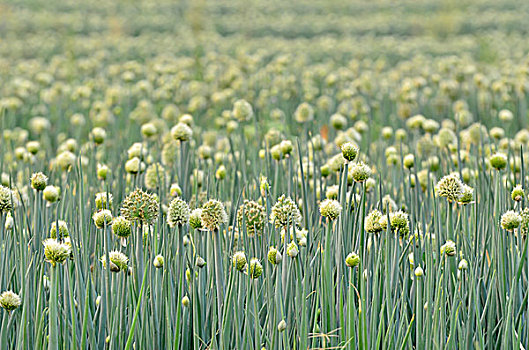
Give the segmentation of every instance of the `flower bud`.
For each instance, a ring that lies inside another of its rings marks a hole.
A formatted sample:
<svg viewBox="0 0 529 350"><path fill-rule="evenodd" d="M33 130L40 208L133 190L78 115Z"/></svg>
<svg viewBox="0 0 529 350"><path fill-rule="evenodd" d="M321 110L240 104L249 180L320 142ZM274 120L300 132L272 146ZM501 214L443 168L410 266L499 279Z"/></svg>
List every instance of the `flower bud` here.
<svg viewBox="0 0 529 350"><path fill-rule="evenodd" d="M245 253L241 251L238 251L233 255L232 260L233 265L238 271L242 272L245 268L247 264Z"/></svg>
<svg viewBox="0 0 529 350"><path fill-rule="evenodd" d="M164 259L162 255L158 255L154 258L153 265L157 268L162 268L164 265Z"/></svg>
<svg viewBox="0 0 529 350"><path fill-rule="evenodd" d="M60 194L60 190L59 188L55 186L49 185L48 187L47 185L43 191L43 198L47 201L51 203L53 203L59 200Z"/></svg>
<svg viewBox="0 0 529 350"><path fill-rule="evenodd" d="M296 258L299 253L299 251L298 247L294 241L292 241L287 247L287 255L292 258Z"/></svg>
<svg viewBox="0 0 529 350"><path fill-rule="evenodd" d="M512 200L519 202L520 201L525 197L525 193L524 190L521 185L516 185L518 186L514 187L511 193L511 196Z"/></svg>
<svg viewBox="0 0 529 350"><path fill-rule="evenodd" d="M280 264L282 260L282 256L280 252L274 247L270 247L268 253L268 260L271 264L275 265Z"/></svg>
<svg viewBox="0 0 529 350"><path fill-rule="evenodd" d="M422 267L418 266L419 267L415 268L415 271L414 272L416 277L422 277L424 274L424 269L423 271Z"/></svg>
<svg viewBox="0 0 529 350"><path fill-rule="evenodd" d="M37 172L32 175L31 180L31 187L37 191L41 191L45 189L47 185L48 179L48 177L41 172Z"/></svg>
<svg viewBox="0 0 529 350"><path fill-rule="evenodd" d="M285 320L281 320L278 325L277 328L279 332L283 332L286 329L287 325Z"/></svg>
<svg viewBox="0 0 529 350"><path fill-rule="evenodd" d="M501 153L494 153L489 159L491 166L495 169L499 171L505 168L507 164L507 157L505 154Z"/></svg>
<svg viewBox="0 0 529 350"><path fill-rule="evenodd" d="M202 257L198 256L196 259L195 265L200 268L203 268L206 264L206 262Z"/></svg>
<svg viewBox="0 0 529 350"><path fill-rule="evenodd" d="M458 265L458 269L461 270L466 270L468 267L468 261L466 259L462 259L459 263Z"/></svg>
<svg viewBox="0 0 529 350"><path fill-rule="evenodd" d="M522 222L522 219L521 215L516 212L512 210L509 210L502 215L500 222L502 228L508 231L512 231L517 228L519 227Z"/></svg>
<svg viewBox="0 0 529 350"><path fill-rule="evenodd" d="M262 274L263 272L263 268L261 264L257 258L251 258L247 273L251 278L255 279L259 278Z"/></svg>
<svg viewBox="0 0 529 350"><path fill-rule="evenodd" d="M445 254L450 257L456 255L457 251L456 252L456 247L455 242L454 242L450 240L445 243L445 244L441 246L441 254Z"/></svg>
<svg viewBox="0 0 529 350"><path fill-rule="evenodd" d="M348 255L345 260L347 266L352 268L358 266L360 262L360 257L355 253L353 252L349 254Z"/></svg>
<svg viewBox="0 0 529 350"><path fill-rule="evenodd" d="M352 161L357 157L359 150L359 148L352 142L344 142L341 147L342 155L344 159L351 162Z"/></svg>

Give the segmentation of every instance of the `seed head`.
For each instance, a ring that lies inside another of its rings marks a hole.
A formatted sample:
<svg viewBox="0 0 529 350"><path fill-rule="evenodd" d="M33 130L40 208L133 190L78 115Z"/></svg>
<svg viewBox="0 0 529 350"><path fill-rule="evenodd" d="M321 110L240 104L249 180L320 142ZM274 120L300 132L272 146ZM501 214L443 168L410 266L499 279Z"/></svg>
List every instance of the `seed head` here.
<svg viewBox="0 0 529 350"><path fill-rule="evenodd" d="M327 199L336 199L338 198L339 190L339 186L337 185L334 185L327 187L326 192L325 194Z"/></svg>
<svg viewBox="0 0 529 350"><path fill-rule="evenodd" d="M144 138L151 138L157 135L158 133L158 131L156 126L154 123L148 122L150 123L146 123L141 126L141 132Z"/></svg>
<svg viewBox="0 0 529 350"><path fill-rule="evenodd" d="M63 239L64 238L69 236L69 232L68 227L66 222L62 220L58 220L59 230L60 235ZM50 233L50 237L53 238L57 238L57 222L54 221L51 226Z"/></svg>
<svg viewBox="0 0 529 350"><path fill-rule="evenodd" d="M38 173L34 173L31 177L31 187L37 191L41 191L45 189L47 185L48 179L48 177L41 172L36 172Z"/></svg>
<svg viewBox="0 0 529 350"><path fill-rule="evenodd" d="M193 131L190 126L182 122L180 122L174 126L171 130L171 134L174 139L182 142L189 141L193 135Z"/></svg>
<svg viewBox="0 0 529 350"><path fill-rule="evenodd" d="M51 263L55 268L56 264L60 264L64 263L71 253L71 245L66 243L62 243L57 240L53 238L50 238L43 241L45 258L50 263Z"/></svg>
<svg viewBox="0 0 529 350"><path fill-rule="evenodd" d="M162 184L164 183L164 180L168 180L167 175L163 166L159 163L155 163L148 166L145 172L145 176L144 180L146 188L150 190L154 190L158 188Z"/></svg>
<svg viewBox="0 0 529 350"><path fill-rule="evenodd" d="M299 253L299 251L298 247L294 241L291 241L289 245L287 247L287 255L292 258L296 258Z"/></svg>
<svg viewBox="0 0 529 350"><path fill-rule="evenodd" d="M371 170L369 166L364 163L360 161L360 162L353 164L351 168L350 169L350 174L352 178L355 182L363 182L368 179L371 175Z"/></svg>
<svg viewBox="0 0 529 350"><path fill-rule="evenodd" d="M374 209L366 216L364 226L365 230L370 233L378 233L382 231L382 227L380 224L380 220L383 215L379 210L375 209Z"/></svg>
<svg viewBox="0 0 529 350"><path fill-rule="evenodd" d="M280 252L274 247L270 247L268 253L268 260L271 264L276 265L280 264L282 260L282 256Z"/></svg>
<svg viewBox="0 0 529 350"><path fill-rule="evenodd" d="M283 195L279 197L276 203L271 210L270 221L278 228L286 229L288 227L293 225L298 226L301 222L301 214L295 202L289 197Z"/></svg>
<svg viewBox="0 0 529 350"><path fill-rule="evenodd" d="M342 206L337 200L331 199L325 199L325 200L321 202L319 207L321 215L326 218L330 221L332 221L338 218L342 210Z"/></svg>
<svg viewBox="0 0 529 350"><path fill-rule="evenodd" d="M56 159L56 163L60 168L64 170L68 170L74 167L76 163L76 157L72 152L65 150L57 155Z"/></svg>
<svg viewBox="0 0 529 350"><path fill-rule="evenodd" d="M121 209L121 215L131 222L140 221L146 224L152 224L158 216L159 212L159 206L158 197L154 194L148 193L138 188L131 192L123 201Z"/></svg>
<svg viewBox="0 0 529 350"><path fill-rule="evenodd" d="M14 310L19 307L22 303L21 299L19 295L11 291L4 291L0 296L0 306L9 312Z"/></svg>
<svg viewBox="0 0 529 350"><path fill-rule="evenodd" d="M286 321L285 320L281 320L278 325L277 328L279 332L283 332L286 329L287 325Z"/></svg>
<svg viewBox="0 0 529 350"><path fill-rule="evenodd" d="M501 223L502 228L508 231L512 231L517 228L522 224L522 216L516 212L512 210L509 210L502 215L500 223Z"/></svg>
<svg viewBox="0 0 529 350"><path fill-rule="evenodd" d="M144 170L145 166L145 164L138 157L134 157L130 159L125 163L125 169L128 173L132 174L136 174Z"/></svg>
<svg viewBox="0 0 529 350"><path fill-rule="evenodd" d="M519 202L520 201L525 197L525 193L524 190L521 185L516 185L518 186L514 187L511 193L511 198L515 201Z"/></svg>
<svg viewBox="0 0 529 350"><path fill-rule="evenodd" d="M313 107L309 104L305 102L302 102L297 108L294 113L295 120L300 123L303 123L311 121L314 119L314 112Z"/></svg>
<svg viewBox="0 0 529 350"><path fill-rule="evenodd" d="M168 209L167 220L170 227L182 226L189 222L190 215L190 211L189 207L186 202L179 197L175 197L170 203Z"/></svg>
<svg viewBox="0 0 529 350"><path fill-rule="evenodd" d="M110 269L113 272L127 271L128 269L128 263L129 259L128 258L125 254L118 251L111 251L108 253L108 257ZM100 259L100 260L105 268L106 268L106 255L103 255Z"/></svg>
<svg viewBox="0 0 529 350"><path fill-rule="evenodd" d="M97 210L108 209L112 209L113 197L111 193L104 192L100 192L95 194L95 202Z"/></svg>
<svg viewBox="0 0 529 350"><path fill-rule="evenodd" d="M189 222L190 226L194 229L201 229L202 227L202 222L201 218L202 214L202 209L200 208L196 208L198 209L194 209L190 214L189 218Z"/></svg>
<svg viewBox="0 0 529 350"><path fill-rule="evenodd" d="M414 167L415 163L415 158L413 154L407 154L403 159L403 164L406 169L410 169Z"/></svg>
<svg viewBox="0 0 529 350"><path fill-rule="evenodd" d="M408 234L410 230L409 229L409 223L408 214L400 210L399 211L393 212L389 214L390 218L390 223L391 227L393 230L398 232L401 237L406 237Z"/></svg>
<svg viewBox="0 0 529 350"><path fill-rule="evenodd" d="M201 219L202 226L210 231L214 231L218 229L220 225L227 223L228 217L223 204L219 200L212 199L207 202L202 206Z"/></svg>
<svg viewBox="0 0 529 350"><path fill-rule="evenodd" d="M251 119L253 115L253 110L251 104L246 101L246 100L241 99L236 101L235 102L233 106L232 114L234 118L241 122L247 121Z"/></svg>
<svg viewBox="0 0 529 350"><path fill-rule="evenodd" d="M197 267L202 268L206 265L206 261L201 257L199 255L196 259L195 264Z"/></svg>
<svg viewBox="0 0 529 350"><path fill-rule="evenodd" d="M249 276L253 279L257 279L261 276L263 272L263 268L261 264L257 258L252 258L250 261L247 272Z"/></svg>
<svg viewBox="0 0 529 350"><path fill-rule="evenodd" d="M255 201L245 200L242 206L238 209L237 214L237 219L239 227L242 228L244 224L246 228L246 232L249 237L253 237L262 233L266 220L266 211L264 207Z"/></svg>
<svg viewBox="0 0 529 350"><path fill-rule="evenodd" d="M445 254L450 257L456 255L457 251L456 250L456 246L454 241L448 240L445 244L441 246L441 254Z"/></svg>
<svg viewBox="0 0 529 350"><path fill-rule="evenodd" d="M225 166L224 165L220 165L217 169L215 175L215 176L218 180L222 180L226 178L227 174L227 171Z"/></svg>
<svg viewBox="0 0 529 350"><path fill-rule="evenodd" d="M462 259L459 263L458 265L458 269L460 270L464 270L468 269L468 261L466 259Z"/></svg>
<svg viewBox="0 0 529 350"><path fill-rule="evenodd" d="M5 213L9 212L14 209L13 202L13 193L11 189L7 187L0 185L0 213Z"/></svg>
<svg viewBox="0 0 529 350"><path fill-rule="evenodd" d="M182 195L182 191L179 185L175 183L173 183L170 188L170 195L173 197L180 196Z"/></svg>
<svg viewBox="0 0 529 350"><path fill-rule="evenodd" d="M112 221L112 214L109 209L105 209L94 213L93 216L93 220L96 227L100 229L104 228L105 226L109 226Z"/></svg>
<svg viewBox="0 0 529 350"><path fill-rule="evenodd" d="M416 277L422 277L424 274L424 269L423 271L422 267L418 266L419 267L415 268L415 271L414 272Z"/></svg>
<svg viewBox="0 0 529 350"><path fill-rule="evenodd" d="M246 267L247 263L247 261L245 253L242 251L238 251L233 255L232 260L233 265L239 272L243 272Z"/></svg>
<svg viewBox="0 0 529 350"><path fill-rule="evenodd" d="M330 122L333 127L337 130L342 130L346 128L347 124L347 118L340 114L336 113L337 114L333 114L330 118Z"/></svg>
<svg viewBox="0 0 529 350"><path fill-rule="evenodd" d="M494 153L489 159L491 166L495 169L499 171L505 168L507 164L507 157L505 154L501 153Z"/></svg>
<svg viewBox="0 0 529 350"><path fill-rule="evenodd" d="M444 176L437 184L435 188L436 192L439 197L444 197L450 202L457 202L462 194L463 188L463 184L460 179L459 175L456 173L452 173L452 174Z"/></svg>
<svg viewBox="0 0 529 350"><path fill-rule="evenodd" d="M461 191L461 195L459 196L458 203L463 204L468 204L473 202L474 198L473 193L474 195L474 189L471 187L463 183Z"/></svg>
<svg viewBox="0 0 529 350"><path fill-rule="evenodd" d="M121 238L125 238L129 237L132 231L131 223L126 218L122 216L118 216L112 220L112 232L117 236Z"/></svg>
<svg viewBox="0 0 529 350"><path fill-rule="evenodd" d="M107 165L101 164L97 164L97 178L100 180L106 180L107 177L110 170Z"/></svg>
<svg viewBox="0 0 529 350"><path fill-rule="evenodd" d="M164 265L164 259L162 255L158 255L154 258L153 265L157 268L162 268Z"/></svg>

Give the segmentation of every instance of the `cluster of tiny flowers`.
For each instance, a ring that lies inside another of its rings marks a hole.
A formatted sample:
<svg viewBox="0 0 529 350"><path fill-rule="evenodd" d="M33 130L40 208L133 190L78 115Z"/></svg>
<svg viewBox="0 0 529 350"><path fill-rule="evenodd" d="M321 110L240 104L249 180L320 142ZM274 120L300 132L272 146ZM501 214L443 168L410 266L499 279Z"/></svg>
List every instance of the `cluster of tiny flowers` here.
<svg viewBox="0 0 529 350"><path fill-rule="evenodd" d="M450 257L456 255L457 252L455 242L449 240L443 245L442 245L440 249L441 255L445 254L445 255Z"/></svg>
<svg viewBox="0 0 529 350"><path fill-rule="evenodd" d="M171 134L174 139L182 142L189 141L193 135L193 131L190 126L182 122L180 122L174 126L171 130Z"/></svg>
<svg viewBox="0 0 529 350"><path fill-rule="evenodd" d="M66 222L62 220L58 220L58 222L53 222L51 226L50 233L50 237L53 238L57 238L57 223L59 227L59 233L62 238L68 237L69 236L69 232L68 227Z"/></svg>
<svg viewBox="0 0 529 350"><path fill-rule="evenodd" d="M365 227L366 232L373 233L378 233L382 231L383 229L381 223L380 225L380 221L383 215L379 210L375 209L374 209L366 216L364 224L364 229Z"/></svg>
<svg viewBox="0 0 529 350"><path fill-rule="evenodd" d="M207 202L202 206L201 217L201 225L208 230L213 231L219 229L220 225L227 223L228 217L223 204L219 200L212 199Z"/></svg>
<svg viewBox="0 0 529 350"><path fill-rule="evenodd" d="M332 221L339 217L340 214L342 210L342 206L337 200L331 199L327 199L323 201L322 201L319 206L321 215L331 221Z"/></svg>
<svg viewBox="0 0 529 350"><path fill-rule="evenodd" d="M342 143L341 149L343 158L348 161L353 161L357 157L359 150L357 146L352 142L347 142L343 144Z"/></svg>
<svg viewBox="0 0 529 350"><path fill-rule="evenodd" d="M103 209L93 214L93 220L96 227L100 229L110 225L112 221L112 215L111 211L107 209Z"/></svg>
<svg viewBox="0 0 529 350"><path fill-rule="evenodd" d="M166 179L165 169L160 163L155 163L148 166L145 172L145 176L144 180L146 188L150 190L154 190L160 186L160 182Z"/></svg>
<svg viewBox="0 0 529 350"><path fill-rule="evenodd" d="M511 193L511 196L512 200L519 202L520 201L525 197L525 193L524 190L521 185L518 185L514 187Z"/></svg>
<svg viewBox="0 0 529 350"><path fill-rule="evenodd" d="M56 264L60 264L64 263L71 253L71 245L64 243L58 241L57 239L50 238L43 241L44 248L44 252L46 260L47 261L53 265L51 266L56 266Z"/></svg>
<svg viewBox="0 0 529 350"><path fill-rule="evenodd" d="M508 210L510 211L505 212L501 217L500 223L502 228L508 231L512 231L517 228L522 224L522 216L518 213L512 210Z"/></svg>
<svg viewBox="0 0 529 350"><path fill-rule="evenodd" d="M461 204L469 204L473 202L474 198L474 189L471 187L465 184L462 185L461 193L457 201Z"/></svg>
<svg viewBox="0 0 529 350"><path fill-rule="evenodd" d="M235 253L234 254L232 258L232 263L235 268L240 272L242 272L245 270L247 263L246 255L243 251L239 251Z"/></svg>
<svg viewBox="0 0 529 350"><path fill-rule="evenodd" d="M262 275L263 271L263 267L259 260L256 258L252 258L247 269L247 275L253 279L257 279L258 278Z"/></svg>
<svg viewBox="0 0 529 350"><path fill-rule="evenodd" d="M12 199L13 195L12 190L7 187L0 185L0 213L5 213L11 211L13 208L13 203Z"/></svg>
<svg viewBox="0 0 529 350"><path fill-rule="evenodd" d="M112 232L117 236L121 238L125 238L129 237L132 231L132 226L129 220L122 216L117 216L119 217L114 218L112 222Z"/></svg>
<svg viewBox="0 0 529 350"><path fill-rule="evenodd" d="M155 194L147 193L140 189L136 189L129 194L123 201L121 208L121 215L131 222L140 221L147 224L152 224L158 216L159 210L159 204L157 196Z"/></svg>
<svg viewBox="0 0 529 350"><path fill-rule="evenodd" d="M371 169L368 165L363 162L360 161L360 162L353 164L350 170L350 174L352 178L355 182L357 182L361 183L367 180L371 175L372 174Z"/></svg>
<svg viewBox="0 0 529 350"><path fill-rule="evenodd" d="M297 206L293 200L285 195L282 195L271 209L270 221L275 224L277 228L285 229L290 226L298 226L301 222L301 214Z"/></svg>
<svg viewBox="0 0 529 350"><path fill-rule="evenodd" d="M170 202L167 215L167 221L170 227L182 226L188 223L190 215L190 211L189 207L186 202L179 197L176 197Z"/></svg>
<svg viewBox="0 0 529 350"><path fill-rule="evenodd" d="M282 260L282 256L280 252L274 247L270 247L268 253L267 257L269 262L274 265L280 264Z"/></svg>
<svg viewBox="0 0 529 350"><path fill-rule="evenodd" d="M0 306L9 312L14 310L19 307L22 303L22 301L19 295L11 291L6 291L1 294L0 295Z"/></svg>
<svg viewBox="0 0 529 350"><path fill-rule="evenodd" d="M121 252L117 251L110 251L108 254L108 258L110 269L113 272L117 272L124 271L128 269L128 262L129 260L127 256ZM106 265L107 259L106 255L103 255L100 259L100 260L106 269Z"/></svg>
<svg viewBox="0 0 529 350"><path fill-rule="evenodd" d="M202 209L200 208L198 208L191 211L189 218L189 222L190 226L194 229L201 229L202 227L202 222L201 218L202 214Z"/></svg>
<svg viewBox="0 0 529 350"><path fill-rule="evenodd" d="M460 198L462 194L463 188L463 184L458 174L452 172L452 174L444 176L437 184L435 188L436 192L439 197L444 197L450 202L457 202Z"/></svg>
<svg viewBox="0 0 529 350"><path fill-rule="evenodd" d="M497 170L501 170L505 168L507 164L507 157L505 154L501 153L495 153L489 158L490 164L493 168Z"/></svg>
<svg viewBox="0 0 529 350"><path fill-rule="evenodd" d="M111 209L113 201L113 197L111 193L103 192L98 192L100 193L96 193L95 200L95 202L97 210L107 209Z"/></svg>
<svg viewBox="0 0 529 350"><path fill-rule="evenodd" d="M255 234L260 235L263 231L266 220L266 211L264 207L255 201L245 200L242 206L238 209L237 214L237 219L239 227L243 227L245 225L247 235L250 237L257 235Z"/></svg>
<svg viewBox="0 0 529 350"><path fill-rule="evenodd" d="M37 172L39 173L34 173L31 177L31 187L37 191L41 191L45 189L47 185L48 179L48 177L41 172Z"/></svg>

